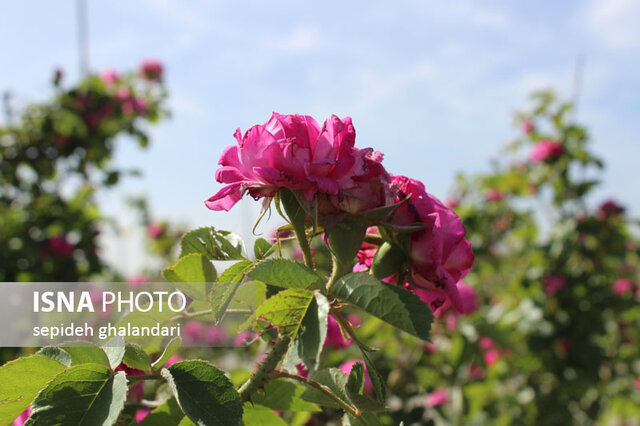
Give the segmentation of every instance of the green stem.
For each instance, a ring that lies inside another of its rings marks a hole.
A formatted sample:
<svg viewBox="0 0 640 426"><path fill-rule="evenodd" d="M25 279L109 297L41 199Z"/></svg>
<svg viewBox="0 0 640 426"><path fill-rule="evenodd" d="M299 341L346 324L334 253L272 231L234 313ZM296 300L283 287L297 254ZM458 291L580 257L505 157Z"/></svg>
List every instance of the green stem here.
<svg viewBox="0 0 640 426"><path fill-rule="evenodd" d="M338 310L332 309L331 314L347 333L352 340L363 350L370 352L376 352L378 349L370 347L361 341L356 334L348 320L341 314Z"/></svg>
<svg viewBox="0 0 640 426"><path fill-rule="evenodd" d="M241 386L239 390L240 395L243 401L250 401L252 395L258 390L263 387L269 378L269 374L274 371L277 366L286 353L289 344L291 340L289 336L284 336L277 340L274 346L263 363L259 366L250 379Z"/></svg>
<svg viewBox="0 0 640 426"><path fill-rule="evenodd" d="M314 269L313 258L311 252L310 245L305 233L304 228L299 233L296 229L296 235L301 248L306 266L311 269Z"/></svg>
<svg viewBox="0 0 640 426"><path fill-rule="evenodd" d="M282 371L278 371L273 374L274 377L278 377L287 378L299 381L321 392L337 402L344 410L356 418L360 418L361 414L359 410L353 407L333 392L330 388L315 381L306 377L299 376Z"/></svg>

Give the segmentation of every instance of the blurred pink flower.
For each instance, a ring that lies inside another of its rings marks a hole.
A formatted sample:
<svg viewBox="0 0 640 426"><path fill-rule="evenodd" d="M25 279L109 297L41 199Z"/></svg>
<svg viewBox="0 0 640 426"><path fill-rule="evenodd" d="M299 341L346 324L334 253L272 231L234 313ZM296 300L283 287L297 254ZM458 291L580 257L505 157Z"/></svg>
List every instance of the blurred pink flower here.
<svg viewBox="0 0 640 426"><path fill-rule="evenodd" d="M488 189L485 195L486 200L489 201L499 201L503 200L504 196L504 194L500 191L494 188L489 188L491 189Z"/></svg>
<svg viewBox="0 0 640 426"><path fill-rule="evenodd" d="M500 358L500 354L498 350L494 349L490 349L485 352L485 353L483 358L486 365L490 366L497 362Z"/></svg>
<svg viewBox="0 0 640 426"><path fill-rule="evenodd" d="M339 367L340 370L348 375L349 375L352 369L355 364L361 364L364 368L364 382L363 389L364 393L374 393L374 388L368 373L366 366L362 360L353 360L347 361L342 363Z"/></svg>
<svg viewBox="0 0 640 426"><path fill-rule="evenodd" d="M529 158L531 162L536 163L548 161L557 159L564 154L565 150L564 146L558 142L547 140L541 140L535 144L530 154Z"/></svg>
<svg viewBox="0 0 640 426"><path fill-rule="evenodd" d="M636 390L640 391L640 376L638 376L635 380L635 386Z"/></svg>
<svg viewBox="0 0 640 426"><path fill-rule="evenodd" d="M341 349L349 346L352 340L345 340L343 336L339 324L331 315L328 317L327 332L324 344L325 347L328 346L334 349Z"/></svg>
<svg viewBox="0 0 640 426"><path fill-rule="evenodd" d="M54 255L60 257L64 257L68 256L72 254L75 248L75 246L68 242L68 241L64 235L58 235L60 236L55 236L48 239L47 242L49 252Z"/></svg>
<svg viewBox="0 0 640 426"><path fill-rule="evenodd" d="M144 408L140 408L136 411L135 418L136 422L139 423L143 421L151 411L150 409Z"/></svg>
<svg viewBox="0 0 640 426"><path fill-rule="evenodd" d="M115 83L119 80L120 77L118 72L114 69L113 68L109 68L109 69L104 70L100 75L101 80L107 85L111 85Z"/></svg>
<svg viewBox="0 0 640 426"><path fill-rule="evenodd" d="M249 343L253 341L258 335L254 332L249 330L247 330L238 334L234 340L233 345L237 347L240 347L245 346Z"/></svg>
<svg viewBox="0 0 640 426"><path fill-rule="evenodd" d="M488 350L494 347L494 343L492 339L488 337L484 336L479 339L479 347L483 350Z"/></svg>
<svg viewBox="0 0 640 426"><path fill-rule="evenodd" d="M255 199L272 196L281 189L285 188L302 191L308 200L313 200L317 193L337 195L358 187L358 182L354 179L368 174L367 158L373 153L371 149L359 149L355 147L355 131L349 117L341 119L334 115L326 120L322 129L312 117L300 115L283 115L274 112L270 119L263 125L254 125L243 136L238 128L235 134L238 144L226 147L219 161L221 167L216 170L216 180L227 185L205 202L208 208L215 210L230 210L242 197L246 191Z"/></svg>
<svg viewBox="0 0 640 426"><path fill-rule="evenodd" d="M527 119L522 122L522 131L526 134L530 134L534 129L534 125L532 121Z"/></svg>
<svg viewBox="0 0 640 426"><path fill-rule="evenodd" d="M596 215L600 220L604 220L610 218L617 217L621 215L625 212L625 208L620 205L614 200L607 200L598 207Z"/></svg>
<svg viewBox="0 0 640 426"><path fill-rule="evenodd" d="M184 325L182 330L185 342L190 344L202 342L204 336L205 330L205 326L202 322L195 320L188 320Z"/></svg>
<svg viewBox="0 0 640 426"><path fill-rule="evenodd" d="M155 222L150 222L147 227L147 231L149 235L152 239L156 239L160 237L165 231L167 226L163 223Z"/></svg>
<svg viewBox="0 0 640 426"><path fill-rule="evenodd" d="M169 357L169 359L165 362L164 366L165 368L169 368L172 365L183 360L181 356L177 354L174 354Z"/></svg>
<svg viewBox="0 0 640 426"><path fill-rule="evenodd" d="M555 295L555 294L566 286L566 280L563 276L552 275L545 278L544 285L544 290L547 296L551 297Z"/></svg>
<svg viewBox="0 0 640 426"><path fill-rule="evenodd" d="M458 207L460 203L460 199L457 197L454 196L446 198L444 204L449 207L449 208L454 209Z"/></svg>
<svg viewBox="0 0 640 426"><path fill-rule="evenodd" d="M161 62L157 60L153 59L148 59L143 61L140 67L140 73L142 77L148 80L153 81L158 81L162 80L163 76L163 66Z"/></svg>
<svg viewBox="0 0 640 426"><path fill-rule="evenodd" d="M402 226L424 224L424 229L412 232L409 248L409 255L411 259L411 272L414 283L424 289L445 295L457 311L463 312L464 308L457 284L471 269L474 257L470 242L465 239L465 229L458 215L426 191L422 182L402 176L392 176L393 190L396 194L396 203L411 195L410 199L395 210L391 219L392 224ZM441 305L432 305L433 310Z"/></svg>
<svg viewBox="0 0 640 426"><path fill-rule="evenodd" d="M426 406L433 407L441 405L447 402L449 397L449 393L447 389L443 388L439 388L427 395Z"/></svg>
<svg viewBox="0 0 640 426"><path fill-rule="evenodd" d="M629 293L634 293L636 287L634 283L628 279L622 278L616 280L613 285L613 292L616 297L621 297Z"/></svg>
<svg viewBox="0 0 640 426"><path fill-rule="evenodd" d="M222 327L214 325L210 325L206 330L204 336L204 342L209 345L220 345L229 343L229 336L227 332Z"/></svg>

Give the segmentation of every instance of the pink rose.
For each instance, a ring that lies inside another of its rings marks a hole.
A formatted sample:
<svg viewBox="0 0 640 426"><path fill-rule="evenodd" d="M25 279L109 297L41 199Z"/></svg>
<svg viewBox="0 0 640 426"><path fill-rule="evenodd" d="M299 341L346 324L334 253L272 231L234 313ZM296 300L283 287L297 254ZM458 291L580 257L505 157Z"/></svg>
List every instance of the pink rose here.
<svg viewBox="0 0 640 426"><path fill-rule="evenodd" d="M429 394L426 401L426 406L433 407L441 405L447 402L449 397L449 393L447 389L443 388L439 388Z"/></svg>
<svg viewBox="0 0 640 426"><path fill-rule="evenodd" d="M218 163L223 166L216 171L216 180L227 185L204 203L212 210L230 210L247 191L254 199L270 197L283 188L302 191L308 200L313 200L317 193L332 195L344 195L346 191L359 187L358 177L366 176L371 168L367 159L372 153L372 149L359 149L354 147L355 131L350 118L340 119L335 115L326 120L321 129L312 117L300 115L282 115L274 112L270 119L263 125L252 126L243 136L238 128L235 134L238 144L226 147Z"/></svg>
<svg viewBox="0 0 640 426"><path fill-rule="evenodd" d="M353 361L347 361L342 363L339 367L340 370L348 375L349 375L352 369L355 364L361 364L364 368L364 382L363 389L364 393L374 393L374 388L368 373L366 366L362 360L356 360L358 361L351 360Z"/></svg>
<svg viewBox="0 0 640 426"><path fill-rule="evenodd" d="M117 82L120 78L119 74L118 73L115 69L110 68L103 71L100 75L101 80L107 85L112 85Z"/></svg>
<svg viewBox="0 0 640 426"><path fill-rule="evenodd" d="M140 73L142 77L148 80L153 81L158 81L162 80L163 74L163 67L162 63L158 61L153 59L149 59L142 62L140 69Z"/></svg>
<svg viewBox="0 0 640 426"><path fill-rule="evenodd" d="M485 199L488 201L499 201L503 200L504 196L504 194L500 191L494 188L489 188L491 189L488 189L485 195Z"/></svg>
<svg viewBox="0 0 640 426"><path fill-rule="evenodd" d="M373 259L378 249L377 245L363 241L361 248L357 254L357 262L354 267L352 271L357 272L367 270L371 267ZM380 237L377 227L369 227L366 232L367 234Z"/></svg>
<svg viewBox="0 0 640 426"><path fill-rule="evenodd" d="M565 151L564 147L561 143L547 140L541 140L535 144L530 154L529 158L531 162L536 163L554 160L558 158L563 155Z"/></svg>
<svg viewBox="0 0 640 426"><path fill-rule="evenodd" d="M603 220L614 217L617 217L624 213L625 208L619 205L616 201L612 200L607 200L601 204L598 208L597 213L597 217L601 220Z"/></svg>
<svg viewBox="0 0 640 426"><path fill-rule="evenodd" d="M494 347L494 343L492 339L488 337L484 336L479 339L479 347L483 350L485 351L490 349Z"/></svg>
<svg viewBox="0 0 640 426"><path fill-rule="evenodd" d="M613 292L616 297L621 297L628 293L633 293L635 290L635 284L628 279L617 279L613 285Z"/></svg>
<svg viewBox="0 0 640 426"><path fill-rule="evenodd" d="M491 349L487 351L486 351L483 358L486 365L490 366L496 363L500 358L500 353L495 349Z"/></svg>
<svg viewBox="0 0 640 426"><path fill-rule="evenodd" d="M143 380L138 380L136 384L129 388L127 396L127 400L138 402L142 400L144 396ZM115 370L116 372L120 371L124 371L127 376L138 376L145 375L144 371L132 368L123 363L121 363Z"/></svg>
<svg viewBox="0 0 640 426"><path fill-rule="evenodd" d="M185 323L183 327L183 331L184 339L186 343L197 343L202 341L205 333L205 326L202 322L195 320L190 320Z"/></svg>
<svg viewBox="0 0 640 426"><path fill-rule="evenodd" d="M346 340L343 336L339 325L337 321L330 315L328 318L327 332L324 344L325 347L328 346L334 349L341 349L349 346L351 342L351 339Z"/></svg>
<svg viewBox="0 0 640 426"><path fill-rule="evenodd" d="M225 344L229 342L229 336L227 332L221 327L214 325L210 325L207 329L204 335L204 341L209 345L218 345Z"/></svg>
<svg viewBox="0 0 640 426"><path fill-rule="evenodd" d="M47 240L48 249L50 253L54 255L59 257L63 257L70 256L73 252L75 248L72 244L68 242L68 241L64 235L60 235L58 236L52 237Z"/></svg>
<svg viewBox="0 0 640 426"><path fill-rule="evenodd" d="M254 331L247 330L238 334L238 335L234 340L233 345L236 347L240 347L245 346L250 343L254 340L256 339L257 335Z"/></svg>
<svg viewBox="0 0 640 426"><path fill-rule="evenodd" d="M551 297L555 295L555 294L566 286L566 279L561 276L556 276L552 275L547 277L544 282L544 290L547 296Z"/></svg>
<svg viewBox="0 0 640 426"><path fill-rule="evenodd" d="M426 192L424 186L421 182L402 176L392 176L392 185L396 194L396 202L401 201L411 194L411 198L395 210L391 219L393 224L402 225L423 224L426 228L412 233L409 248L409 255L411 259L412 277L415 284L437 295L446 296L457 311L464 312L465 307L456 284L470 271L474 258L470 242L464 238L466 230L457 214L443 204L436 198Z"/></svg>
<svg viewBox="0 0 640 426"><path fill-rule="evenodd" d="M522 131L526 134L530 134L534 129L535 128L533 123L532 121L527 119L522 122Z"/></svg>
<svg viewBox="0 0 640 426"><path fill-rule="evenodd" d="M150 222L147 227L147 231L150 237L155 240L159 238L164 233L166 229L166 225L164 223Z"/></svg>

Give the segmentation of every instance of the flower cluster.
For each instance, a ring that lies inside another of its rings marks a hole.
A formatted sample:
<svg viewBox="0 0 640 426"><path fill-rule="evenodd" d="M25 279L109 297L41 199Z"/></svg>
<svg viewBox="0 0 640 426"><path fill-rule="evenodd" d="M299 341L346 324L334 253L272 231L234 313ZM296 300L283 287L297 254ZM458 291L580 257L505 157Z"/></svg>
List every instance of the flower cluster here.
<svg viewBox="0 0 640 426"><path fill-rule="evenodd" d="M456 284L471 270L473 255L470 242L465 239L465 228L455 212L426 191L422 182L406 177L389 174L382 165L383 155L370 148L355 147L355 130L350 118L329 117L321 127L311 116L273 114L265 124L253 126L242 135L239 128L235 134L237 145L226 147L219 161L221 167L216 170L216 180L227 185L206 201L206 206L213 210L229 210L247 193L255 199L274 196L282 189L292 190L314 205L322 221L325 216L343 214L357 215L376 208L396 206L385 218L375 225L387 230L381 234L402 252L411 265L406 274L398 274L411 283L409 287L430 301L431 308L435 310L448 300L458 312L471 310L463 303ZM368 269L379 248L378 244L365 243L358 255L358 270ZM406 284L392 279L387 281L400 285Z"/></svg>
<svg viewBox="0 0 640 426"><path fill-rule="evenodd" d="M554 141L546 140L541 140L535 144L530 154L530 162L537 163L555 160L564 154L565 150L563 144Z"/></svg>

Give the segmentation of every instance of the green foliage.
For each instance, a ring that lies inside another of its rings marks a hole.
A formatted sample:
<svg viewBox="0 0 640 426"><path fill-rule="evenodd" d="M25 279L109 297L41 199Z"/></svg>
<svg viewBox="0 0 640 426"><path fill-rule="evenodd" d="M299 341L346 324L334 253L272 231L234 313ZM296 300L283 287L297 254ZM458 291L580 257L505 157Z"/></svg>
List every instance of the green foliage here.
<svg viewBox="0 0 640 426"><path fill-rule="evenodd" d="M12 421L29 406L40 390L59 373L65 370L65 365L44 355L33 355L28 357L23 357L7 363L0 368L0 423L6 424Z"/></svg>
<svg viewBox="0 0 640 426"><path fill-rule="evenodd" d="M89 363L71 367L56 376L38 395L32 403L32 412L26 424L33 425L68 424L87 425L111 425L116 422L118 416L124 405L127 393L127 382L124 372L111 373L109 369L102 365Z"/></svg>
<svg viewBox="0 0 640 426"><path fill-rule="evenodd" d="M433 316L429 307L413 293L402 288L382 282L371 275L361 272L346 275L335 283L331 289L331 294L339 298L354 304L370 314L375 316L404 331L424 340L429 340L429 333Z"/></svg>
<svg viewBox="0 0 640 426"><path fill-rule="evenodd" d="M217 273L215 267L203 254L192 253L182 257L174 266L164 269L162 274L165 279L173 284L173 286L182 291L196 300L207 300L207 291L206 284L214 282L217 278Z"/></svg>
<svg viewBox="0 0 640 426"><path fill-rule="evenodd" d="M167 369L162 369L162 374L169 384L179 405L188 417L197 425L235 425L239 423L243 413L242 403L236 390L226 377L223 372L207 362L199 360L177 362Z"/></svg>
<svg viewBox="0 0 640 426"><path fill-rule="evenodd" d="M314 404L309 402L302 398L302 395L305 391L305 387L288 380L282 379L278 379L270 382L265 385L264 392L261 392L252 397L252 402L277 411L306 411L315 412L321 410Z"/></svg>
<svg viewBox="0 0 640 426"><path fill-rule="evenodd" d="M149 356L142 347L136 344L132 343L126 343L125 350L122 362L131 368L137 369L143 371L149 370L151 364L151 360Z"/></svg>
<svg viewBox="0 0 640 426"><path fill-rule="evenodd" d="M246 252L242 240L236 235L227 231L219 231L212 227L204 227L189 232L182 237L180 258L192 253L197 253L202 255L209 260L246 260Z"/></svg>
<svg viewBox="0 0 640 426"><path fill-rule="evenodd" d="M247 273L247 277L275 286L283 288L313 288L320 282L321 278L311 270L300 263L286 259L268 259L256 263Z"/></svg>

